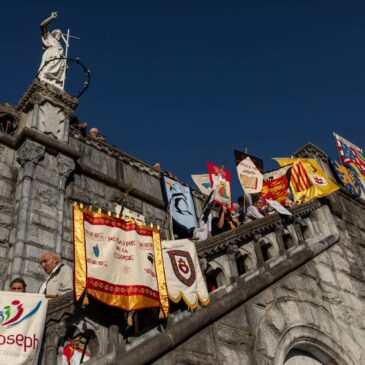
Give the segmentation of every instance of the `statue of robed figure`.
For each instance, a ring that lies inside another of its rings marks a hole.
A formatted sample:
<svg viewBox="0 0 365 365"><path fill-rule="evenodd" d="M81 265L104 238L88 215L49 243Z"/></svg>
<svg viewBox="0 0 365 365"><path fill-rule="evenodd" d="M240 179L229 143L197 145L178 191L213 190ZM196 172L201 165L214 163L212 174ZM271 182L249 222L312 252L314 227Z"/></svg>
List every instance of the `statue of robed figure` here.
<svg viewBox="0 0 365 365"><path fill-rule="evenodd" d="M63 48L61 44L62 32L60 29L56 29L51 32L48 31L48 24L55 20L57 17L57 12L52 12L50 17L42 21L40 25L42 36L42 42L44 51L38 73L38 78L42 81L62 89L64 84L66 67L66 60L63 54Z"/></svg>

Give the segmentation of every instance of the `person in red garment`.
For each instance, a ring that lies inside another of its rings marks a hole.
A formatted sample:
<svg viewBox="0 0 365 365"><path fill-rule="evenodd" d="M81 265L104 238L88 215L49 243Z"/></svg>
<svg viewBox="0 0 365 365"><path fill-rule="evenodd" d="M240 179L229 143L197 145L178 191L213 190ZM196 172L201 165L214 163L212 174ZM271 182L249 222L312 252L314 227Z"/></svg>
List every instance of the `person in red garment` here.
<svg viewBox="0 0 365 365"><path fill-rule="evenodd" d="M82 339L80 334L79 334L74 337L66 342L64 348L63 347L62 365L78 365L90 359L90 354L87 350L84 351L84 347L82 343Z"/></svg>

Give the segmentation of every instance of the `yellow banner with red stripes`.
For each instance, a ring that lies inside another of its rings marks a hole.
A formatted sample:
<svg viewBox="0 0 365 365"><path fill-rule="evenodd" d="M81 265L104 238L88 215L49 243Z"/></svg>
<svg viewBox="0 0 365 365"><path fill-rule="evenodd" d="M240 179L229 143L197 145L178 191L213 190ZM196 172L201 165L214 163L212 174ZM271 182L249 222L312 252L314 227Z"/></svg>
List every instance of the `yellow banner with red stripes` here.
<svg viewBox="0 0 365 365"><path fill-rule="evenodd" d="M313 199L325 196L339 189L339 186L331 180L323 170L316 160L312 159L290 158L274 158L278 162L280 166L284 166L290 164L292 165L292 170L290 186L293 193L294 199L297 203L301 203L309 201Z"/></svg>

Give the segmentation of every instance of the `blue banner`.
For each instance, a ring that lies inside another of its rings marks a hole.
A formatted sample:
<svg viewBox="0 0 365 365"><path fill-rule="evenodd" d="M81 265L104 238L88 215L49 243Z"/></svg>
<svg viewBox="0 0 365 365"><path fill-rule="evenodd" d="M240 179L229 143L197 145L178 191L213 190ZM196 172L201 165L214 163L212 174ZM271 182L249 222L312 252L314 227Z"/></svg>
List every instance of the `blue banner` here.
<svg viewBox="0 0 365 365"><path fill-rule="evenodd" d="M173 221L173 229L178 238L183 238L192 237L194 229L197 224L197 219L193 200L190 187L183 184L166 176L163 176L163 183L166 202L169 206Z"/></svg>

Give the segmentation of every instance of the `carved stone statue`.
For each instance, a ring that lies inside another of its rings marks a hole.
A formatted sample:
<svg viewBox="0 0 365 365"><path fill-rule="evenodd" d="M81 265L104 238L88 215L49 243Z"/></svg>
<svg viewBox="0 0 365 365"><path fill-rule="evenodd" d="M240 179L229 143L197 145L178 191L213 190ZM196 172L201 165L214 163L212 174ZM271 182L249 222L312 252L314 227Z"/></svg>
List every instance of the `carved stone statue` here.
<svg viewBox="0 0 365 365"><path fill-rule="evenodd" d="M55 29L50 33L47 28L48 24L57 18L57 12L52 12L51 16L46 19L40 24L42 36L42 42L44 51L38 73L38 76L41 81L51 84L59 88L63 89L63 82L65 78L65 73L66 63L64 59L56 59L62 57L63 57L63 49L60 41L62 37L62 33L60 29Z"/></svg>

